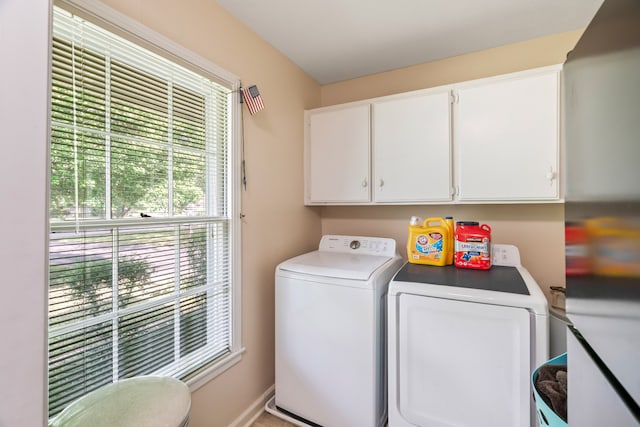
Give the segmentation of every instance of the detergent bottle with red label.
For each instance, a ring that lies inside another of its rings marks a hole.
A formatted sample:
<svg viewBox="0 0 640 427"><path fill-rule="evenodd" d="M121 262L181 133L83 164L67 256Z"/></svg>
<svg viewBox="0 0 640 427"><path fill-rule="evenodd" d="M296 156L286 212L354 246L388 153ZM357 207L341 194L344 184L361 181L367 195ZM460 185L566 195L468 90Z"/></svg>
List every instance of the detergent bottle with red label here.
<svg viewBox="0 0 640 427"><path fill-rule="evenodd" d="M486 270L491 268L491 249L490 245L491 239L491 228L486 224L481 225L477 222L473 221L456 221L455 238L455 246L454 263L456 267L460 268L479 269Z"/></svg>

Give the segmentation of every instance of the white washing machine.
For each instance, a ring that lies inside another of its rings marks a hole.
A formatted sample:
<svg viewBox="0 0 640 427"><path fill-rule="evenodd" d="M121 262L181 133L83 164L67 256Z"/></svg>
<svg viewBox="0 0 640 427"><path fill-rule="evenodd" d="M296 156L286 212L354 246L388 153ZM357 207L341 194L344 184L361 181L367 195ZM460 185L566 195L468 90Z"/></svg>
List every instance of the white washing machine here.
<svg viewBox="0 0 640 427"><path fill-rule="evenodd" d="M428 427L527 427L536 425L535 410L530 383L531 372L548 359L548 308L546 298L530 274L521 266L517 247L509 245L493 245L493 267L488 270L458 269L452 266L439 267L411 264L405 264L390 283L388 299L389 427L419 426Z"/></svg>
<svg viewBox="0 0 640 427"><path fill-rule="evenodd" d="M324 235L317 250L288 260L277 266L275 279L276 293L275 309L276 362L275 398L266 404L266 410L299 425L318 425L330 427L378 427L384 425L387 417L386 410L385 316L386 298L389 281L402 265L394 239L367 237Z"/></svg>

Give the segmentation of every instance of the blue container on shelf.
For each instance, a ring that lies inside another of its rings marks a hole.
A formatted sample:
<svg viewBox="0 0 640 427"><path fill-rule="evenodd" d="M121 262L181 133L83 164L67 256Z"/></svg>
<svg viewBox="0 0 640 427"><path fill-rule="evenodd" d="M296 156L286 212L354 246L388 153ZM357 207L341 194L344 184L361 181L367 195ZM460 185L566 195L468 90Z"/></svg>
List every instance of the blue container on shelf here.
<svg viewBox="0 0 640 427"><path fill-rule="evenodd" d="M546 403L539 393L535 385L539 370L542 366L549 365L567 365L567 353L563 353L545 363L533 371L531 378L534 400L536 404L536 413L538 421L540 427L566 427L567 423L558 416Z"/></svg>

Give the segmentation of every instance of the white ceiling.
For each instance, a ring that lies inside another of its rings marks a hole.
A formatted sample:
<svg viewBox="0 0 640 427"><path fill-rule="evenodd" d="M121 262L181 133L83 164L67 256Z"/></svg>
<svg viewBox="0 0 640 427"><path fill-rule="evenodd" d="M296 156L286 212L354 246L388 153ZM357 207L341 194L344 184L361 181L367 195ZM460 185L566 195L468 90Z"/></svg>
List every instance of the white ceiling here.
<svg viewBox="0 0 640 427"><path fill-rule="evenodd" d="M561 32L584 28L589 22L604 0L216 0L227 10L304 70L320 84L331 83L454 56Z"/></svg>

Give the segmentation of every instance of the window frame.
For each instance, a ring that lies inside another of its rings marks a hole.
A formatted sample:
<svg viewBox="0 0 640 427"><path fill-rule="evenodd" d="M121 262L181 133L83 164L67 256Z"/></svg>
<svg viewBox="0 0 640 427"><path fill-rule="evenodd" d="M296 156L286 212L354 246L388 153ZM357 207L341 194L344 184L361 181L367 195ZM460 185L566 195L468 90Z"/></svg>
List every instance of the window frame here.
<svg viewBox="0 0 640 427"><path fill-rule="evenodd" d="M232 332L230 353L205 366L184 380L192 392L240 361L245 350L242 343L241 264L241 150L242 131L240 93L240 78L213 63L123 14L101 3L88 0L54 0L54 4L136 44L231 89L231 134L229 154L232 158L228 177L230 197L229 212L231 232L230 250L231 262L230 268L231 276L231 328Z"/></svg>

